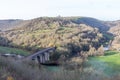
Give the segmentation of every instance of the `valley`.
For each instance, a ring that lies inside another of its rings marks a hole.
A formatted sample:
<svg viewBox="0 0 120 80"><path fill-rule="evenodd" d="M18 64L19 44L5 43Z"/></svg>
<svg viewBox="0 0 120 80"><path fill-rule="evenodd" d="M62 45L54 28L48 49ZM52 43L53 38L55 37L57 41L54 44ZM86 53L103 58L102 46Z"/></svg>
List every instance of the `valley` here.
<svg viewBox="0 0 120 80"><path fill-rule="evenodd" d="M55 62L59 63L59 66L49 66L38 64L39 63L32 60L28 60L28 61L14 59L14 57L8 57L0 56L0 71L4 73L2 75L0 72L0 80L5 80L7 76L8 77L11 76L16 80L33 80L32 77L34 77L34 80L40 80L38 79L47 80L100 80L119 80L120 78L120 54L119 50L120 46L119 27L119 21L109 22L111 21L103 21L96 19L88 17L39 17L41 18L37 18L29 20L14 20L0 21L0 55L7 54L12 54L17 55L24 56L24 58L37 52L52 47L56 47L56 50L54 52L50 52L50 57L49 55L50 60L45 63L51 63ZM3 26L3 23L7 25ZM38 57L40 54L37 57L38 60ZM31 75L34 74L36 75Z"/></svg>

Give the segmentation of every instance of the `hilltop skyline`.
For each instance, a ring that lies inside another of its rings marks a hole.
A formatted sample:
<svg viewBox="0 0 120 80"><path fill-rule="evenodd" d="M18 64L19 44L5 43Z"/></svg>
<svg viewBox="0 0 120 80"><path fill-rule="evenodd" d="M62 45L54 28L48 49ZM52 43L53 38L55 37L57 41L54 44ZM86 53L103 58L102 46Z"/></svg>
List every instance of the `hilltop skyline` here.
<svg viewBox="0 0 120 80"><path fill-rule="evenodd" d="M84 0L19 0L21 1L15 0L9 0L11 1L5 0L1 0L0 5L0 10L1 16L0 14L0 19L30 19L40 17L46 17L44 16L51 17L55 17L59 15L64 17L65 16L83 16L96 18L102 20L119 20L120 18L120 10L119 12L120 4L119 6L120 1L118 0L86 0L82 1Z"/></svg>

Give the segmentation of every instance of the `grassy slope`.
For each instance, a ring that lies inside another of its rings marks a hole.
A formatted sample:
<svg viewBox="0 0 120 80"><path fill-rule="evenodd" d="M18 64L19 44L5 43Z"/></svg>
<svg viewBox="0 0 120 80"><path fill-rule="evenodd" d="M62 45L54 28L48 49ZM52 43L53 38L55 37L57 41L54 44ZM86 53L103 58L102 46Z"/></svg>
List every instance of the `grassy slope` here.
<svg viewBox="0 0 120 80"><path fill-rule="evenodd" d="M105 74L105 75L109 75L109 76L113 75L120 74L120 53L115 51L107 51L106 50L105 55L106 56L94 57L89 58L88 64L90 64L93 68L99 72L101 72Z"/></svg>
<svg viewBox="0 0 120 80"><path fill-rule="evenodd" d="M27 51L15 48L4 47L0 46L0 53L4 54L4 53L17 54L18 54L26 56L30 53Z"/></svg>

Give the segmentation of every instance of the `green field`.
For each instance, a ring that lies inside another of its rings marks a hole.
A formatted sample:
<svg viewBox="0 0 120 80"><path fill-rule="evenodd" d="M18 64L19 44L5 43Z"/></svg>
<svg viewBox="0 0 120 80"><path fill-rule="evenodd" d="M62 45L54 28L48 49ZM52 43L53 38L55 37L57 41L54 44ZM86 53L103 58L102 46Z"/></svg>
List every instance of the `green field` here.
<svg viewBox="0 0 120 80"><path fill-rule="evenodd" d="M90 57L88 60L87 64L93 68L95 70L100 73L101 72L105 74L106 75L111 76L120 74L120 52L114 51L106 51L104 56L96 57Z"/></svg>
<svg viewBox="0 0 120 80"><path fill-rule="evenodd" d="M8 53L13 54L17 54L25 56L29 55L29 52L21 49L14 48L4 47L0 46L0 53L3 54Z"/></svg>

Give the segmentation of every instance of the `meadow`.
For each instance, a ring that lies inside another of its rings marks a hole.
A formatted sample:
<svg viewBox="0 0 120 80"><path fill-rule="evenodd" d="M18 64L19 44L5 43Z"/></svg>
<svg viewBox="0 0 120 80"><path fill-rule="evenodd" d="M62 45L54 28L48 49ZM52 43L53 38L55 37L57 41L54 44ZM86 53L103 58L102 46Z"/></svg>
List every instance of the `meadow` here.
<svg viewBox="0 0 120 80"><path fill-rule="evenodd" d="M88 60L88 62L86 62L86 63L99 73L101 73L107 76L112 77L118 75L120 75L120 52L114 51L106 51L104 56L92 57L91 56Z"/></svg>
<svg viewBox="0 0 120 80"><path fill-rule="evenodd" d="M7 53L11 54L15 54L19 55L26 56L30 54L30 52L25 50L14 48L6 47L0 46L0 53L3 54L7 54Z"/></svg>

